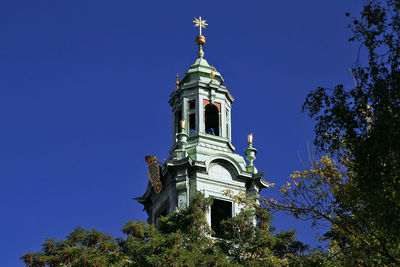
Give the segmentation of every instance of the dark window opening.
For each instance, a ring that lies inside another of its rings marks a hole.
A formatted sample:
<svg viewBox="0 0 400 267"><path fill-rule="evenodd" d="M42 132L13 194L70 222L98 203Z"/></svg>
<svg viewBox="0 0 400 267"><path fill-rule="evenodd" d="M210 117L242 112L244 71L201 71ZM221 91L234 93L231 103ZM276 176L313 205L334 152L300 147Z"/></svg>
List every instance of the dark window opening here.
<svg viewBox="0 0 400 267"><path fill-rule="evenodd" d="M221 237L223 234L223 228L221 222L224 220L232 217L232 202L215 199L214 198L211 208L211 227L214 232L216 237Z"/></svg>
<svg viewBox="0 0 400 267"><path fill-rule="evenodd" d="M190 101L189 104L189 110L194 110L195 108L195 101Z"/></svg>
<svg viewBox="0 0 400 267"><path fill-rule="evenodd" d="M181 130L181 126L180 122L182 119L182 113L181 109L178 109L175 113L175 125L176 133L179 133Z"/></svg>
<svg viewBox="0 0 400 267"><path fill-rule="evenodd" d="M205 130L207 134L210 134L219 136L219 111L217 107L215 105L211 104L207 104L205 107Z"/></svg>
<svg viewBox="0 0 400 267"><path fill-rule="evenodd" d="M194 133L196 130L196 117L195 113L196 103L195 101L189 101L189 108L188 112L189 116L188 122L189 120L189 129L190 133Z"/></svg>
<svg viewBox="0 0 400 267"><path fill-rule="evenodd" d="M189 114L189 119L190 133L192 133L196 131L195 118L195 114Z"/></svg>

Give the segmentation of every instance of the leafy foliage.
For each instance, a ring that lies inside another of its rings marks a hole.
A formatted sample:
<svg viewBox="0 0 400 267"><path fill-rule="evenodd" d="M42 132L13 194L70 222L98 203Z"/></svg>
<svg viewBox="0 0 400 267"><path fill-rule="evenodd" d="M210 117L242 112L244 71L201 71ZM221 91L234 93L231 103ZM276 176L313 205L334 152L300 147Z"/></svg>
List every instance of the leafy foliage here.
<svg viewBox="0 0 400 267"><path fill-rule="evenodd" d="M365 5L360 18L352 18L352 23L349 27L354 35L350 40L360 42L360 51L366 51L369 65L362 67L357 64L352 70L355 88L345 89L341 84L332 89L319 87L309 94L303 107L316 122L315 129L316 137L314 142L319 153L328 155L311 162L311 166L308 170L294 172L292 176L293 181L282 187L283 200L279 203L268 202L271 208L284 210L302 219L310 220L315 224L328 223L332 227L323 237L330 242L331 252L335 255L337 262L341 261L351 265L400 265L400 189L400 27L400 0L388 0L382 3L378 1L368 1Z"/></svg>
<svg viewBox="0 0 400 267"><path fill-rule="evenodd" d="M232 191L226 189L225 193L239 205L243 207L239 215L235 217L225 220L223 224L225 230L222 238L217 240L217 245L231 261L237 264L247 266L280 266L284 264L289 264L289 258L293 258L299 256L303 252L308 251L308 247L300 242L295 240L295 230L279 232L273 235L274 229L271 225L272 216L267 212L265 208L257 203L252 203L248 198L243 195L234 195Z"/></svg>
<svg viewBox="0 0 400 267"><path fill-rule="evenodd" d="M46 240L41 251L36 253L27 253L21 258L27 266L153 266L286 266L293 262L300 266L307 259L300 254L307 251L308 247L295 239L295 231L289 231L273 234L273 229L270 224L272 217L260 205L254 205L249 202L239 215L223 222L224 232L223 238L211 238L212 231L206 222L206 214L212 201L199 193L192 201L189 207L178 211L166 217L160 217L157 227L143 222L128 222L121 230L127 237L115 239L94 230L88 231L78 228L68 236L65 241ZM258 225L253 224L256 215L258 219ZM247 201L236 197L242 204Z"/></svg>
<svg viewBox="0 0 400 267"><path fill-rule="evenodd" d="M122 259L120 255L118 245L111 236L99 232L93 229L89 231L78 227L68 235L66 241L56 241L52 239L46 239L45 243L42 246L42 251L35 253L28 253L22 256L21 258L27 266L37 267L48 266L91 266L95 267L106 266L118 266Z"/></svg>
<svg viewBox="0 0 400 267"><path fill-rule="evenodd" d="M213 243L210 237L211 231L206 220L205 214L208 209L211 200L206 198L199 193L187 209L183 209L168 216L160 218L158 222L158 229L153 225L149 225L142 222L137 223L133 222L128 222L122 230L128 237L121 242L121 250L125 256L126 254L130 264L126 266L226 266L228 262L222 253L214 247Z"/></svg>

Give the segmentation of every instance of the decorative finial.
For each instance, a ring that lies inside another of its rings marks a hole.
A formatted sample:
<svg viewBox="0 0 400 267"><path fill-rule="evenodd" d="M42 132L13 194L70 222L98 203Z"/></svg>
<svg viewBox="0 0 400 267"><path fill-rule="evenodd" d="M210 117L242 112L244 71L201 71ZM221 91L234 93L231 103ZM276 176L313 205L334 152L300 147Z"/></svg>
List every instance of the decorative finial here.
<svg viewBox="0 0 400 267"><path fill-rule="evenodd" d="M245 150L246 158L247 159L249 163L247 167L246 168L248 172L257 173L257 169L255 167L253 163L256 158L255 156L258 150L253 147L253 134L249 134L248 137L248 148Z"/></svg>
<svg viewBox="0 0 400 267"><path fill-rule="evenodd" d="M209 25L206 23L206 20L202 20L200 16L199 18L200 19L194 18L193 22L195 25L193 26L198 27L199 27L199 35L202 35L202 28L206 29L205 28Z"/></svg>
<svg viewBox="0 0 400 267"><path fill-rule="evenodd" d="M185 127L185 120L180 120L179 122L180 130L177 134L176 132L176 146L172 155L174 159L183 159L187 157L188 155L186 151L187 141L187 140L189 136L186 132Z"/></svg>
<svg viewBox="0 0 400 267"><path fill-rule="evenodd" d="M179 131L176 135L177 139L177 145L175 150L174 151L174 158L177 159L182 159L187 157L186 147L188 143L187 144L187 140L189 136L186 132L185 127L185 120L182 120L179 122L181 127L180 132Z"/></svg>
<svg viewBox="0 0 400 267"><path fill-rule="evenodd" d="M177 73L176 78L175 84L176 86L176 90L178 90L180 82L179 81L179 76Z"/></svg>
<svg viewBox="0 0 400 267"><path fill-rule="evenodd" d="M194 19L193 21L195 25L193 26L198 27L199 27L199 34L196 39L196 42L199 47L198 57L201 58L205 57L204 56L204 53L202 49L202 46L204 46L206 42L206 39L204 35L202 35L202 28L206 29L205 28L209 25L206 23L206 20L202 20L200 16L199 19L195 18Z"/></svg>
<svg viewBox="0 0 400 267"><path fill-rule="evenodd" d="M215 77L214 68L215 67L211 66L211 70L210 77L212 79Z"/></svg>
<svg viewBox="0 0 400 267"><path fill-rule="evenodd" d="M253 134L249 134L248 137L248 143L253 143Z"/></svg>

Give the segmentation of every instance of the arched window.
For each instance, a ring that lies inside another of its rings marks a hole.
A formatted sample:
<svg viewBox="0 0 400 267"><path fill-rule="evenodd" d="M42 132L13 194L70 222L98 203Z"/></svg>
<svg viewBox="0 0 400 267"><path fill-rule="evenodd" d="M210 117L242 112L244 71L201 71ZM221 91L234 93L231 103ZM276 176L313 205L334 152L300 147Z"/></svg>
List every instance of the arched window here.
<svg viewBox="0 0 400 267"><path fill-rule="evenodd" d="M180 106L175 113L174 115L175 123L175 136L176 138L176 134L180 132L181 130L180 122L182 119L182 110Z"/></svg>
<svg viewBox="0 0 400 267"><path fill-rule="evenodd" d="M194 100L188 102L188 115L189 131L190 133L194 133L196 130L196 101Z"/></svg>
<svg viewBox="0 0 400 267"><path fill-rule="evenodd" d="M205 107L205 130L207 134L210 134L219 136L219 112L218 107L212 104L207 104Z"/></svg>

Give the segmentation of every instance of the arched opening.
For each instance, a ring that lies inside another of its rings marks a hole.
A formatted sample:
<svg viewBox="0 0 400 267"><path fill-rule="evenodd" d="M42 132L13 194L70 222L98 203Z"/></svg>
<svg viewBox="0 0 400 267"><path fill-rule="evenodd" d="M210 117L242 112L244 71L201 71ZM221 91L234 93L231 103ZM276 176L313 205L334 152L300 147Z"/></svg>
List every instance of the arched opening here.
<svg viewBox="0 0 400 267"><path fill-rule="evenodd" d="M181 127L180 122L182 119L182 110L180 106L175 113L175 134L180 132L181 131Z"/></svg>
<svg viewBox="0 0 400 267"><path fill-rule="evenodd" d="M194 100L190 101L189 100L188 107L188 113L189 131L190 133L194 133L196 130L196 101Z"/></svg>
<svg viewBox="0 0 400 267"><path fill-rule="evenodd" d="M207 134L210 134L219 136L219 112L218 107L212 104L207 104L205 107L205 130Z"/></svg>

